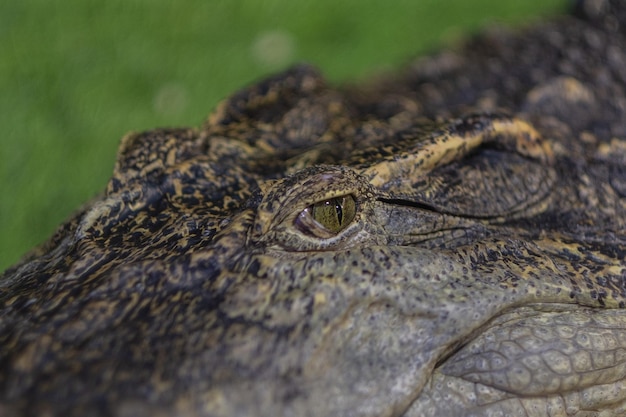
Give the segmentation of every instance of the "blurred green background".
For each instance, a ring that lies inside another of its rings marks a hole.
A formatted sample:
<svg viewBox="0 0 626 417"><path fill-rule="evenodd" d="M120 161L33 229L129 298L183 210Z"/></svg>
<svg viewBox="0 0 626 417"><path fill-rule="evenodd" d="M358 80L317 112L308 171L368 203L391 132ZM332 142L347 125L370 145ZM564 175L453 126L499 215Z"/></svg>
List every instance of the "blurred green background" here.
<svg viewBox="0 0 626 417"><path fill-rule="evenodd" d="M199 125L220 99L262 76L303 60L315 64L335 83L364 79L370 74L402 66L409 58L491 23L517 24L564 11L566 0L415 0L411 1L333 0L302 1L292 0L105 0L100 1L78 0L25 0L0 2L0 231L0 271L17 261L23 253L49 236L72 211L103 189L112 170L118 142L126 132L164 126Z"/></svg>

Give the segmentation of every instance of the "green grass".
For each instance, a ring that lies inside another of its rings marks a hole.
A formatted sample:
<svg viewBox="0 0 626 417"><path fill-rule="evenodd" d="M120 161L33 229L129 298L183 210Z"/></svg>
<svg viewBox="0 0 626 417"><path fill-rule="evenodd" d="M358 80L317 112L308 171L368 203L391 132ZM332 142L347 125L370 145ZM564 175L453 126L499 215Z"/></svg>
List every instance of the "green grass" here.
<svg viewBox="0 0 626 417"><path fill-rule="evenodd" d="M433 48L443 40L476 30L490 22L519 23L535 17L558 13L564 9L564 0L457 0L385 1L211 0L178 1L170 0L69 0L54 2L47 0L4 1L0 6L0 149L0 271L17 261L23 253L46 238L74 209L104 188L113 167L117 144L125 132L162 126L199 125L218 101L248 83L294 62L307 61L319 66L332 82L362 79L375 72L400 66L413 56ZM253 48L263 34L274 31L283 35L265 41L291 41L292 53L270 63L256 57Z"/></svg>

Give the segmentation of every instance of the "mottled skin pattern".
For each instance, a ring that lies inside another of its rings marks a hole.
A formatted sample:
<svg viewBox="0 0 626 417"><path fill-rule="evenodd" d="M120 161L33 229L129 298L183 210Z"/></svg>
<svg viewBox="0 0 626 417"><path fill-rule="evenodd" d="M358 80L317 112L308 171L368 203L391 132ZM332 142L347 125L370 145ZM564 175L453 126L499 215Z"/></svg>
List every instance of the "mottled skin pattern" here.
<svg viewBox="0 0 626 417"><path fill-rule="evenodd" d="M492 31L453 51L422 59L396 77L362 87L339 90L328 86L313 68L298 67L246 89L222 103L202 128L161 130L129 135L122 141L115 169L105 193L85 206L46 243L0 277L0 415L51 416L558 416L619 416L626 412L626 6L618 0L579 2L575 15L516 32ZM314 219L314 207L325 200L335 205L345 223L335 232ZM337 201L355 202L353 216L348 207Z"/></svg>

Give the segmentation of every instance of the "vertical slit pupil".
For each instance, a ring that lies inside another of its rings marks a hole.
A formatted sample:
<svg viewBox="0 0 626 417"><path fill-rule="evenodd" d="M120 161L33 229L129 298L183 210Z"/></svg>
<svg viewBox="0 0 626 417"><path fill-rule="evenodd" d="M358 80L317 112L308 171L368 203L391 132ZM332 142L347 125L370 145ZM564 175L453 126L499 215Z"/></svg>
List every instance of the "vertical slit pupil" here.
<svg viewBox="0 0 626 417"><path fill-rule="evenodd" d="M340 199L336 198L332 200L334 200L336 212L337 212L338 223L341 227L343 218L342 205Z"/></svg>
<svg viewBox="0 0 626 417"><path fill-rule="evenodd" d="M311 205L301 212L301 216L308 216L322 227L332 233L337 233L344 229L355 217L356 206L353 196L341 196L327 199Z"/></svg>

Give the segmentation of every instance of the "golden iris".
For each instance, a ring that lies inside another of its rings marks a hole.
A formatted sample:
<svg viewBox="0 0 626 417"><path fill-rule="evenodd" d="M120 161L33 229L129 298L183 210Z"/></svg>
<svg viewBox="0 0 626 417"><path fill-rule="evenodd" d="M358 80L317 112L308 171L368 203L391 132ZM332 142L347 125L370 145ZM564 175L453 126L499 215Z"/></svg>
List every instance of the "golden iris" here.
<svg viewBox="0 0 626 417"><path fill-rule="evenodd" d="M311 217L330 232L337 233L346 228L351 223L355 216L356 210L356 206L354 198L349 195L329 199L316 203L309 207Z"/></svg>

